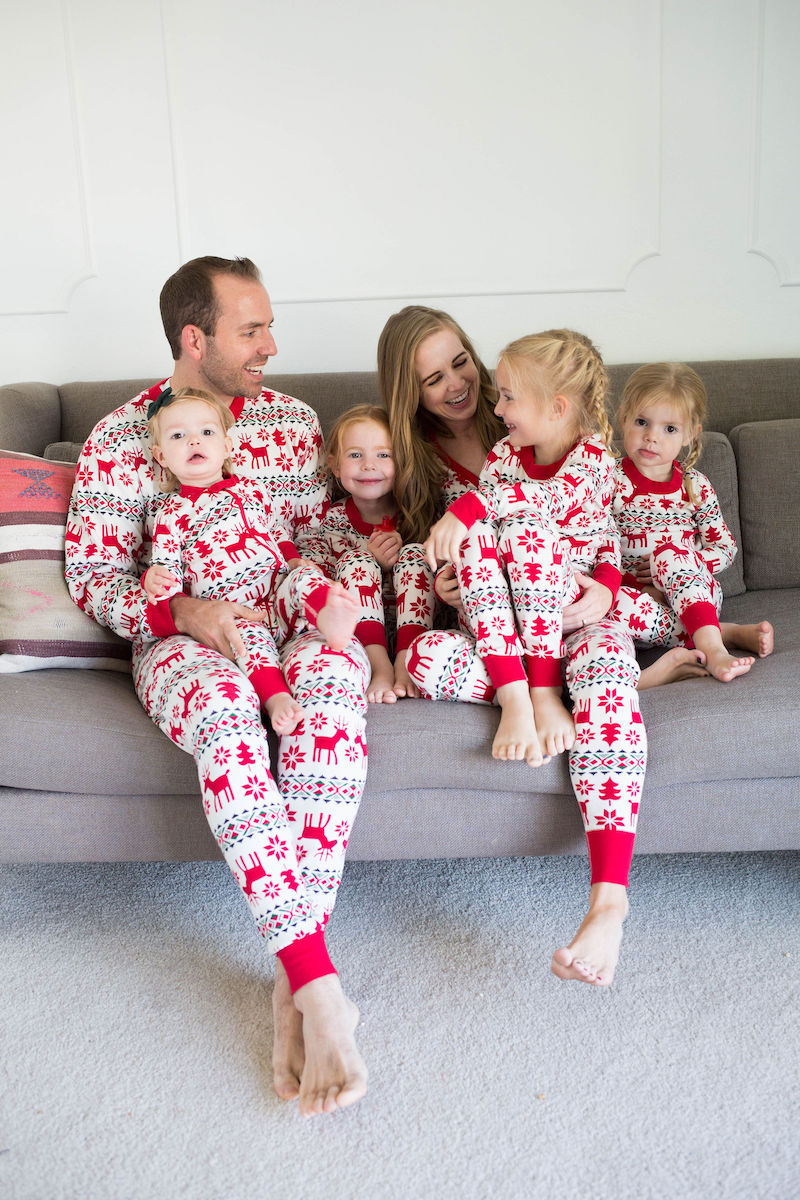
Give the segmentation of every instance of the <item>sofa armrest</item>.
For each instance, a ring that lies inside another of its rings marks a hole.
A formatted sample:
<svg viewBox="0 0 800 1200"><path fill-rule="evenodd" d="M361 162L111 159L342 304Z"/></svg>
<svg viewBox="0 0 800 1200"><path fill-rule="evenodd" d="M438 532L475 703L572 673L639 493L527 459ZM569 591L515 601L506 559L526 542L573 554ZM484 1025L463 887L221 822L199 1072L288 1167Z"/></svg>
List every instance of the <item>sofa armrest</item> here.
<svg viewBox="0 0 800 1200"><path fill-rule="evenodd" d="M61 403L58 389L54 385L39 382L0 385L0 448L32 454L41 455L47 445L61 439Z"/></svg>

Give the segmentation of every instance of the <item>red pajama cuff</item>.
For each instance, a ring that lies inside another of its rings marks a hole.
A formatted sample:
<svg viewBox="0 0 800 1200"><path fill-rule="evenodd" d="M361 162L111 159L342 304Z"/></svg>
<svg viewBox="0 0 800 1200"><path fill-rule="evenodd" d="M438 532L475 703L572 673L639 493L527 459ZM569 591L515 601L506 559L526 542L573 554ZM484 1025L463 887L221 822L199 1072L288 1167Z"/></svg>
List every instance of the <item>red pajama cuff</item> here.
<svg viewBox="0 0 800 1200"><path fill-rule="evenodd" d="M158 637L166 637L179 633L174 621L169 604L169 599L162 599L155 603L147 602L146 607L146 619L153 634Z"/></svg>
<svg viewBox="0 0 800 1200"><path fill-rule="evenodd" d="M358 622L355 631L355 636L365 647L373 645L382 646L385 650L387 647L385 628L382 622L372 619L365 619Z"/></svg>
<svg viewBox="0 0 800 1200"><path fill-rule="evenodd" d="M396 653L403 651L408 650L413 640L421 634L428 632L428 628L423 625L413 625L409 624L397 627L396 638Z"/></svg>
<svg viewBox="0 0 800 1200"><path fill-rule="evenodd" d="M476 492L466 492L450 505L448 511L465 525L469 530L477 521L486 519L486 507Z"/></svg>
<svg viewBox="0 0 800 1200"><path fill-rule="evenodd" d="M527 682L526 672L521 657L517 655L506 656L498 655L483 655L482 659L495 689L510 683L519 682Z"/></svg>
<svg viewBox="0 0 800 1200"><path fill-rule="evenodd" d="M300 938L276 953L288 977L290 989L293 994L302 987L320 977L337 973L330 959L325 942L324 935L321 931Z"/></svg>
<svg viewBox="0 0 800 1200"><path fill-rule="evenodd" d="M270 697L279 693L291 694L281 670L274 667L256 667L248 676L262 704Z"/></svg>
<svg viewBox="0 0 800 1200"><path fill-rule="evenodd" d="M706 626L712 626L719 629L719 619L715 605L707 601L700 601L688 606L679 616L688 633L693 637L697 629Z"/></svg>
<svg viewBox="0 0 800 1200"><path fill-rule="evenodd" d="M322 582L311 590L304 600L304 610L306 618L313 624L316 625L316 620L320 612L324 607L327 600L329 589L329 582Z"/></svg>
<svg viewBox="0 0 800 1200"><path fill-rule="evenodd" d="M612 598L615 599L620 587L622 575L618 568L607 563L600 563L594 569L592 573L593 579L607 587L612 592Z"/></svg>
<svg viewBox="0 0 800 1200"><path fill-rule="evenodd" d="M527 678L530 686L543 687L562 687L561 662L560 658L526 656L524 660L527 671Z"/></svg>
<svg viewBox="0 0 800 1200"><path fill-rule="evenodd" d="M627 887L635 837L633 832L610 829L586 831L591 871L590 881L592 885L603 882L618 884Z"/></svg>

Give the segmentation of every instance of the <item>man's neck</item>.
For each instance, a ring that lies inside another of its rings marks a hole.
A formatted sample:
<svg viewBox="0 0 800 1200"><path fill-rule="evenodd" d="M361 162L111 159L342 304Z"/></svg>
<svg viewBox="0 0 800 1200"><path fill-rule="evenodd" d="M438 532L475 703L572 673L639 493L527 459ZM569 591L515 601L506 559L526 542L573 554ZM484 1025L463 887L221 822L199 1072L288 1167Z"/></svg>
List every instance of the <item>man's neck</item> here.
<svg viewBox="0 0 800 1200"><path fill-rule="evenodd" d="M190 360L181 359L175 362L172 374L169 382L173 392L183 388L199 389L210 392L230 408L235 397L222 394L214 388Z"/></svg>

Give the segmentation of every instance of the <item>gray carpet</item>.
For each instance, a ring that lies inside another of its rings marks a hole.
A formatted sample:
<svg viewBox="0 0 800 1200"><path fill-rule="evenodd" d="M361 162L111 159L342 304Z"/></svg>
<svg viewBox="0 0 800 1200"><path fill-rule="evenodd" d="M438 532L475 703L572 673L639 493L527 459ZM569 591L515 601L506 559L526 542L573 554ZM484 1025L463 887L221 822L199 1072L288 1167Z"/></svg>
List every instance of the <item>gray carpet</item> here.
<svg viewBox="0 0 800 1200"><path fill-rule="evenodd" d="M222 863L2 867L2 1094L0 1098L0 1195L11 1200L111 1200L277 1198L577 1198L788 1198L800 1195L798 1156L800 1045L798 1014L800 854L770 854L642 857L634 862L629 920L618 977L610 992L557 981L547 970L552 949L567 940L582 917L587 865L579 859L349 864L328 939L347 990L362 1008L359 1043L371 1072L368 1097L347 1112L306 1122L274 1097L270 1086L271 970L239 894Z"/></svg>

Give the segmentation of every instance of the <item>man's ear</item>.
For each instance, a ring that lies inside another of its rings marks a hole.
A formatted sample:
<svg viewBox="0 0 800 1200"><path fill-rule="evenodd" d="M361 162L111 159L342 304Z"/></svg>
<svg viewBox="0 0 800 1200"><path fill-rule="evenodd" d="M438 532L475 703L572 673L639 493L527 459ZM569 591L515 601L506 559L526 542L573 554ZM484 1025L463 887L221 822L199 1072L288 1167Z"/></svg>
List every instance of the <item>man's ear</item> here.
<svg viewBox="0 0 800 1200"><path fill-rule="evenodd" d="M183 353L188 357L195 361L199 361L204 351L206 342L205 335L201 329L194 325L187 325L183 327L181 334L181 342Z"/></svg>

